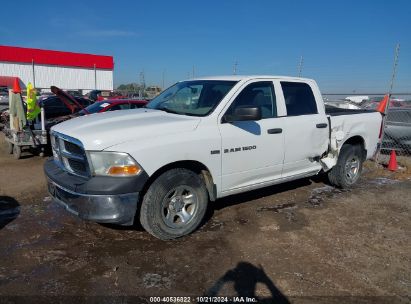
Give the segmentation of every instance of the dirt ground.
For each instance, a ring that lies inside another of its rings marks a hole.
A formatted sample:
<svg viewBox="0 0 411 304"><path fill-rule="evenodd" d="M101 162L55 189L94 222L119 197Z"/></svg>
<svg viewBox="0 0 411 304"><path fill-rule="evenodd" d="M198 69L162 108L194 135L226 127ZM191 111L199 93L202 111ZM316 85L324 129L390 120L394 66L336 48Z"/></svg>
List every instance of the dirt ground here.
<svg viewBox="0 0 411 304"><path fill-rule="evenodd" d="M354 302L407 303L411 302L411 179L408 173L391 173L367 162L361 182L351 191L341 191L333 188L320 179L305 179L219 200L211 205L204 225L194 234L178 240L165 242L156 239L138 227L126 228L81 221L51 201L47 193L42 167L44 160L37 156L28 156L21 160L15 160L4 152L4 137L0 138L0 301L58 300L73 300L72 296L78 296L89 301L132 303L164 301L168 302L225 301L225 298L195 298L199 296L229 296L228 301L252 299L262 303L350 303ZM156 297L160 298L140 298L133 296ZM161 298L174 296L186 298ZM244 297L235 299L231 296Z"/></svg>

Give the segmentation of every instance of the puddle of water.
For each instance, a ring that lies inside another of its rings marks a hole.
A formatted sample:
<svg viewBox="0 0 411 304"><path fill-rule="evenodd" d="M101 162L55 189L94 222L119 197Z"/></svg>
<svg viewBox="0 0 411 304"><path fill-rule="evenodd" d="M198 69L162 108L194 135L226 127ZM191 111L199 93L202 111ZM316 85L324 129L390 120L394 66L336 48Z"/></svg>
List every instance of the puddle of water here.
<svg viewBox="0 0 411 304"><path fill-rule="evenodd" d="M397 180L391 179L383 177L379 177L372 180L369 180L368 183L378 185L389 185L394 184L400 182Z"/></svg>
<svg viewBox="0 0 411 304"><path fill-rule="evenodd" d="M316 188L312 190L308 199L305 204L309 204L312 207L321 207L324 200L330 198L334 197L339 194L352 191L349 189L341 189L335 188L327 185L322 187Z"/></svg>
<svg viewBox="0 0 411 304"><path fill-rule="evenodd" d="M148 273L144 275L143 280L143 284L145 288L151 288L153 287L163 289L170 289L172 285L172 276L166 276L154 273Z"/></svg>
<svg viewBox="0 0 411 304"><path fill-rule="evenodd" d="M262 211L272 211L279 214L280 210L291 208L293 208L297 205L294 203L284 203L286 204L282 204L270 207L261 207L257 208L258 213L259 212Z"/></svg>

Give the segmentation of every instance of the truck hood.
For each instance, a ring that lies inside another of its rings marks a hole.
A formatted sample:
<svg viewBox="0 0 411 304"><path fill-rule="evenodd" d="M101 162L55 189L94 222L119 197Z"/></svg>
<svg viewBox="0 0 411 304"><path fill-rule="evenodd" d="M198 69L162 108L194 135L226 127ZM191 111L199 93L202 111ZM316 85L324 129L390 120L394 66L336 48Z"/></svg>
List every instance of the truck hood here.
<svg viewBox="0 0 411 304"><path fill-rule="evenodd" d="M86 150L103 150L118 144L138 139L149 138L191 131L195 129L200 121L200 117L195 117L168 113L159 110L145 109L136 109L134 110L124 110L86 115L69 120L54 126L52 130L77 139L81 141Z"/></svg>

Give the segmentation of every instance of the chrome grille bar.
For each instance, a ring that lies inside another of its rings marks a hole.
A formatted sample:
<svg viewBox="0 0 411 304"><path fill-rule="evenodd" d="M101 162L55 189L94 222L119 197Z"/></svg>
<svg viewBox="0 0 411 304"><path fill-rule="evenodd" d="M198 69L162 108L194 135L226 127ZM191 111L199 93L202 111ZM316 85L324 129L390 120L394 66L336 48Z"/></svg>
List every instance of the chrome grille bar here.
<svg viewBox="0 0 411 304"><path fill-rule="evenodd" d="M72 174L84 177L90 177L90 172L89 168L86 154L84 148L82 144L79 140L57 132L51 132L51 141L53 153L53 157L56 164L64 170L69 172Z"/></svg>

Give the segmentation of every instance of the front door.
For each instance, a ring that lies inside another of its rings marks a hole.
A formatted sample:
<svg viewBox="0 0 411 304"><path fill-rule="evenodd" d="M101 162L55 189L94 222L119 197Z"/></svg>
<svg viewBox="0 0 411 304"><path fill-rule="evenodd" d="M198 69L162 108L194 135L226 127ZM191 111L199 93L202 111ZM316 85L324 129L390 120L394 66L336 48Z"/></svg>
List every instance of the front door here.
<svg viewBox="0 0 411 304"><path fill-rule="evenodd" d="M260 107L262 114L262 119L258 121L240 121L228 123L222 119L219 126L222 139L222 192L236 192L243 188L265 183L277 179L281 178L281 174L284 156L284 118L277 117L277 107L275 90L272 81L256 81L245 86L236 97L224 114L225 115L232 115L236 107L253 106Z"/></svg>

